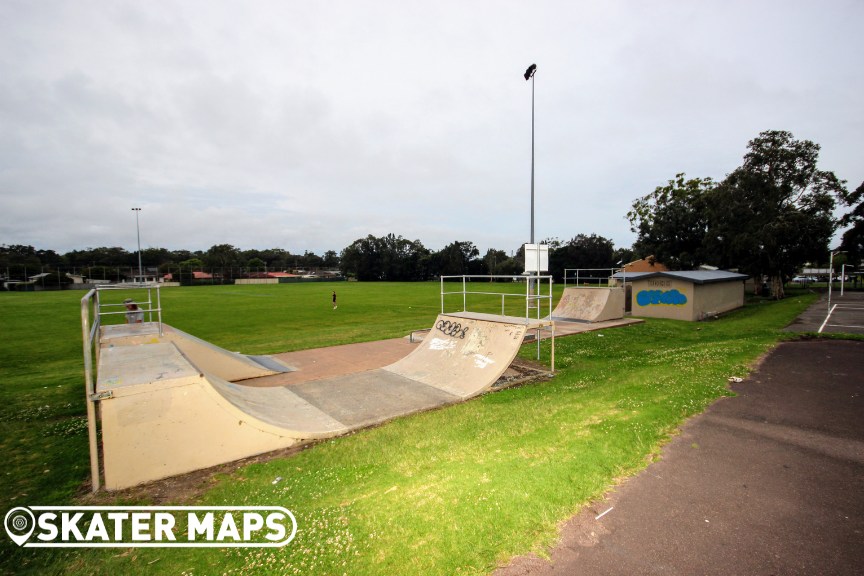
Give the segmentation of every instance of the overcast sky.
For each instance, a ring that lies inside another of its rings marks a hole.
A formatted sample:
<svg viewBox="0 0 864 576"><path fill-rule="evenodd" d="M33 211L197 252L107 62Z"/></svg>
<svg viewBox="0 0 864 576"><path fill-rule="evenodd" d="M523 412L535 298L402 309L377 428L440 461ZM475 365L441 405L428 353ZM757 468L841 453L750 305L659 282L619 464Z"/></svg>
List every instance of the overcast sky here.
<svg viewBox="0 0 864 576"><path fill-rule="evenodd" d="M578 234L599 234L626 248L635 240L625 216L633 200L682 173L719 180L741 164L748 142L764 130L779 129L821 145L820 168L833 171L853 189L864 181L864 37L862 0L505 1L321 0L0 0L0 244L27 244L60 252L105 245L137 250L134 207L140 207L141 247L205 250L217 243L244 249L282 248L293 253L340 251L360 237L396 234L438 250L456 239L511 252L530 239L531 85L522 76L536 61L536 237L568 240Z"/></svg>

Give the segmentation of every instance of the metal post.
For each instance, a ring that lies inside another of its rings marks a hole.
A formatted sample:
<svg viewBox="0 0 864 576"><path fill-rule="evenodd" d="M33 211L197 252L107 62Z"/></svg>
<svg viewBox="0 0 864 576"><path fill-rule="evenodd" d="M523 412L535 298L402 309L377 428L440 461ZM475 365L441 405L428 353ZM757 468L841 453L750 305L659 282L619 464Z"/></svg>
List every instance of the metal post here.
<svg viewBox="0 0 864 576"><path fill-rule="evenodd" d="M531 108L531 176L530 189L530 244L535 244L535 172L535 85L534 78L537 66L533 63L524 73L525 80L531 80L532 89ZM528 280L529 288L529 294L533 293L533 286L534 282L529 276ZM539 248L537 256L539 260Z"/></svg>
<svg viewBox="0 0 864 576"><path fill-rule="evenodd" d="M832 293L833 281L833 259L836 254L844 253L846 251L832 251L830 255L829 268L829 276L828 299L828 308L830 312L831 306Z"/></svg>
<svg viewBox="0 0 864 576"><path fill-rule="evenodd" d="M851 268L855 268L855 266L846 264L844 263L841 268L841 296L845 295L844 294L845 278L846 274L845 273L845 269L848 265Z"/></svg>
<svg viewBox="0 0 864 576"><path fill-rule="evenodd" d="M445 311L444 296L444 277L443 274L440 278L440 283L441 287L440 288L441 307L441 311L442 315Z"/></svg>
<svg viewBox="0 0 864 576"><path fill-rule="evenodd" d="M466 278L463 274L462 279L462 284L463 306L463 312L467 311L467 295L466 293L467 289L466 282Z"/></svg>
<svg viewBox="0 0 864 576"><path fill-rule="evenodd" d="M535 101L534 78L534 71L531 74L532 87L531 134L531 219L530 242L533 245L535 241L535 209L534 205L535 201Z"/></svg>
<svg viewBox="0 0 864 576"><path fill-rule="evenodd" d="M142 208L134 208L133 206L132 211L135 211L136 217L136 228L138 248L139 277L139 282L143 282L143 272L141 256L140 235L139 218L139 214Z"/></svg>
<svg viewBox="0 0 864 576"><path fill-rule="evenodd" d="M85 397L88 425L88 435L91 471L91 491L95 493L101 488L100 481L97 430L97 421L95 403L90 397L95 392L93 371L92 354L93 340L91 339L89 319L91 300L98 292L93 288L81 301L82 338L85 374Z"/></svg>

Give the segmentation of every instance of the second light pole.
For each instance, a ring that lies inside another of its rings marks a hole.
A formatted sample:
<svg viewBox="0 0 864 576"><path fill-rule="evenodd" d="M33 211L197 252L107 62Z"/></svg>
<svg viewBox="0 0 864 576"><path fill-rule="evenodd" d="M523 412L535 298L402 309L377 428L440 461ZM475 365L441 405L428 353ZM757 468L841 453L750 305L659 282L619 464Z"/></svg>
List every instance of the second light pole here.
<svg viewBox="0 0 864 576"><path fill-rule="evenodd" d="M138 278L139 282L143 282L143 273L141 256L140 235L139 218L139 214L142 208L132 208L131 210L135 212L136 218L136 229L138 248L139 277Z"/></svg>

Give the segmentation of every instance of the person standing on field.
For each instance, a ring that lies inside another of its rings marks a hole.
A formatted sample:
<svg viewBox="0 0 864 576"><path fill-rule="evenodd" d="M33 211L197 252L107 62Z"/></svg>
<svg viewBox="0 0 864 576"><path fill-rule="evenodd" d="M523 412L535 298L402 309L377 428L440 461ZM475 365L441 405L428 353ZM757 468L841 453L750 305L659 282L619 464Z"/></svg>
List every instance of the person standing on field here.
<svg viewBox="0 0 864 576"><path fill-rule="evenodd" d="M333 291L332 296L332 304L334 311L337 307L337 296L335 291Z"/></svg>

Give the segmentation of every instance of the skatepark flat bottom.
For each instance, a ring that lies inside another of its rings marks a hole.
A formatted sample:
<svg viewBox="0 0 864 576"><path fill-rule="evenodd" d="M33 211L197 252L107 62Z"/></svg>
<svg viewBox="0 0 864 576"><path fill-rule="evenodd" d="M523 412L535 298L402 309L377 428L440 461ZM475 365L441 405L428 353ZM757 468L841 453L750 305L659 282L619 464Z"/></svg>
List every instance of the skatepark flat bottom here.
<svg viewBox="0 0 864 576"><path fill-rule="evenodd" d="M370 426L393 418L458 402L460 398L441 390L385 370L377 369L355 374L348 374L316 381L309 381L295 384L290 386L291 391L350 428Z"/></svg>
<svg viewBox="0 0 864 576"><path fill-rule="evenodd" d="M410 342L406 337L386 340L343 345L277 354L272 356L296 371L242 381L244 385L265 387L290 385L362 372L383 367L398 361L416 348L417 344Z"/></svg>

